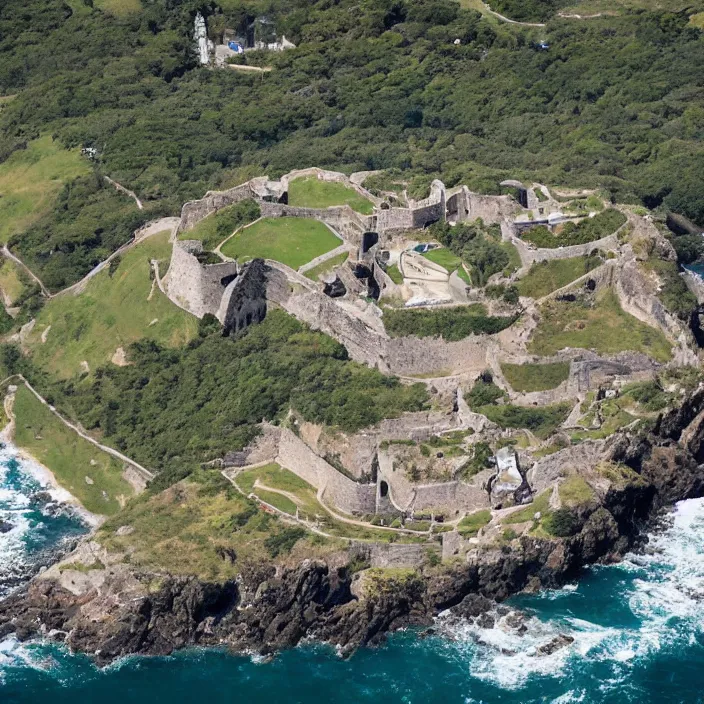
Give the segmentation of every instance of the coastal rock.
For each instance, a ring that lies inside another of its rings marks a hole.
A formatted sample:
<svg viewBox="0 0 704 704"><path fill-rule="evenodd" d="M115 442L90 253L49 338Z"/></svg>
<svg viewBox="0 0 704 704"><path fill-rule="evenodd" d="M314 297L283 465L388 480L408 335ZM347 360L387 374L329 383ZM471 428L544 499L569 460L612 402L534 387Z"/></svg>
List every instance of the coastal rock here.
<svg viewBox="0 0 704 704"><path fill-rule="evenodd" d="M277 566L266 562L243 565L237 580L216 584L189 577L156 575L122 563L112 563L82 590L71 591L51 576L52 570L0 603L0 635L14 632L19 640L53 632L75 650L92 653L100 665L129 654L165 654L189 645L226 645L237 651L255 651L266 655L295 645L305 638L314 638L337 646L343 655L361 646L380 642L387 632L407 626L430 626L438 613L448 611L447 619L467 620L484 629L499 626L519 635L526 626L521 615L497 603L520 591L559 587L576 577L585 565L616 560L634 545L643 527L659 517L662 508L678 500L704 495L704 467L697 459L704 449L704 392L696 392L676 410L665 414L650 433L620 434L609 443L606 459L625 468L603 479L599 498L573 509L574 533L564 538L523 535L508 545L480 545L468 553L466 561L423 567L400 574L366 570L352 574L339 555L333 560L304 560L296 565ZM570 644L569 636L559 635L538 649L536 655L547 655ZM222 554L223 559L237 560L237 556Z"/></svg>
<svg viewBox="0 0 704 704"><path fill-rule="evenodd" d="M13 525L9 522L2 519L0 519L0 534L8 533L9 532L13 529Z"/></svg>
<svg viewBox="0 0 704 704"><path fill-rule="evenodd" d="M573 643L575 638L566 634L559 634L547 643L536 648L536 655L541 656L547 656Z"/></svg>

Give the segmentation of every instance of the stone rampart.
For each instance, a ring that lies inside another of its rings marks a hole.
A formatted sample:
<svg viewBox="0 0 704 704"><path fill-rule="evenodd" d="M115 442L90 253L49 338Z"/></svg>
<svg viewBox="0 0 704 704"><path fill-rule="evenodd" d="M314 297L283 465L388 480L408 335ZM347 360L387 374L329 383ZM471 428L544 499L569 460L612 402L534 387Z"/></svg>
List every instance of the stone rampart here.
<svg viewBox="0 0 704 704"><path fill-rule="evenodd" d="M509 195L497 196L482 195L467 191L466 196L466 206L469 212L462 220L474 221L480 217L486 225L499 224L515 216L516 213L522 209Z"/></svg>
<svg viewBox="0 0 704 704"><path fill-rule="evenodd" d="M194 240L175 241L172 250L172 256L169 269L165 277L166 290L170 298L200 318L207 313L217 314L225 289L238 272L237 262L224 262L220 264L202 264L196 256L202 252L202 242Z"/></svg>
<svg viewBox="0 0 704 704"><path fill-rule="evenodd" d="M435 544L376 543L370 546L369 560L371 567L388 568L410 568L420 566L426 558L429 552L440 552L440 546Z"/></svg>
<svg viewBox="0 0 704 704"><path fill-rule="evenodd" d="M276 461L309 483L321 492L322 497L330 502L341 511L354 515L374 513L376 506L376 484L358 484L341 473L317 455L299 438L291 431L284 428L281 432Z"/></svg>
<svg viewBox="0 0 704 704"><path fill-rule="evenodd" d="M178 231L183 232L192 229L196 223L221 209L250 198L257 198L249 182L222 192L208 191L203 198L193 201L186 202L183 206L181 212L181 220Z"/></svg>
<svg viewBox="0 0 704 704"><path fill-rule="evenodd" d="M413 215L411 210L407 208L382 208L377 213L377 229L380 234L393 230L407 230L413 228Z"/></svg>
<svg viewBox="0 0 704 704"><path fill-rule="evenodd" d="M412 376L432 374L443 376L462 373L477 374L487 367L487 354L490 338L486 336L471 336L459 341L448 342L440 338L419 338L412 336L400 338L390 338L386 344L386 363L390 371L401 376Z"/></svg>
<svg viewBox="0 0 704 704"><path fill-rule="evenodd" d="M596 250L617 252L619 248L618 236L614 233L606 237L588 243L558 248L531 248L520 238L513 236L511 240L518 250L523 265L527 266L536 262L563 259L587 255Z"/></svg>

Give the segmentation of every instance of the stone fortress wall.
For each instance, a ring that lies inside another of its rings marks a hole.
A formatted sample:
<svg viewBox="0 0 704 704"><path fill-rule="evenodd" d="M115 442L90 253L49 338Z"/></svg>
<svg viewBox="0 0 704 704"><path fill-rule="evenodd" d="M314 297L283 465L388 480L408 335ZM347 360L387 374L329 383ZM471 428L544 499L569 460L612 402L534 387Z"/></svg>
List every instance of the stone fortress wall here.
<svg viewBox="0 0 704 704"><path fill-rule="evenodd" d="M200 317L208 311L235 330L262 318L268 305L278 305L303 322L334 337L346 347L352 359L402 377L437 375L448 389L472 379L488 367L494 369L498 384L503 381L496 342L487 336L471 336L457 343L431 338L392 338L385 332L379 308L364 301L327 297L318 285L278 261L260 261L238 269L235 261L206 266L197 260L199 241L174 242L174 252L167 278L169 295ZM291 173L275 183L261 178L221 193L208 193L203 200L185 204L179 229L185 232L210 213L246 198L256 199L267 217L308 217L327 223L349 243L361 248L366 231L380 234L379 247L395 230L424 227L435 220L472 221L480 216L487 224L501 223L503 239L512 241L520 251L524 269L535 261L580 256L596 249L611 251L621 250L616 233L593 243L560 249L531 249L517 237L512 219L521 208L508 196L478 196L463 186L447 190L440 181L434 181L428 199L410 203L408 208L386 208L342 174L314 169ZM488 493L479 485L457 481L417 485L392 470L379 447L381 438L426 440L430 435L474 426L487 420L460 407L456 413L407 414L348 437L343 443L328 443L278 428L272 431L276 436L266 455L310 482L329 503L350 514L429 510L445 506L471 511L488 505ZM525 353L525 343L520 341L503 349L500 357L517 362L570 360L569 379L553 391L510 395L514 404L529 405L574 400L602 384L652 376L658 365L645 356L628 353L602 358L592 352L567 350L551 359L533 359ZM674 336L682 330L642 282L643 271L631 271L634 257L611 260L550 296L555 297L592 279L592 288L614 287L628 312ZM311 175L352 186L377 205L374 216L362 216L346 206L319 209L291 207L286 203L290 179ZM323 458L334 455L358 481L353 481ZM372 274L381 288L395 286L380 267Z"/></svg>
<svg viewBox="0 0 704 704"><path fill-rule="evenodd" d="M169 295L180 307L184 307L199 318L208 313L216 313L220 305L226 287L238 274L238 262L226 262L211 264L202 264L196 256L203 252L202 242L195 240L182 240L173 243L171 262L164 280Z"/></svg>
<svg viewBox="0 0 704 704"><path fill-rule="evenodd" d="M269 424L261 424L261 434L254 444L245 450L243 455L238 454L236 460L225 458L225 466L246 466L268 462L275 462L289 470L314 487L317 491L319 499L350 515L373 514L376 510L377 483L362 483L356 482L344 475L315 453L308 445L289 429Z"/></svg>

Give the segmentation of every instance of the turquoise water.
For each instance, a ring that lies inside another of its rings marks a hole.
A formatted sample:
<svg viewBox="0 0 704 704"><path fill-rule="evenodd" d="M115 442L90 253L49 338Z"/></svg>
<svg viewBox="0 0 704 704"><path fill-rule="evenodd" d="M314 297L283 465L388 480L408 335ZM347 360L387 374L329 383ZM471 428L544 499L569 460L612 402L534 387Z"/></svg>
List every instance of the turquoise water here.
<svg viewBox="0 0 704 704"><path fill-rule="evenodd" d="M324 646L301 647L265 662L211 650L194 650L166 658L131 658L99 672L88 659L45 644L19 644L9 639L0 645L0 703L5 704L83 702L153 704L164 702L244 703L359 704L375 702L418 704L556 703L704 703L704 499L679 503L668 528L651 539L652 552L645 556L632 555L619 566L591 569L579 583L557 591L522 597L512 603L529 610L528 632L522 637L510 634L498 626L489 630L462 624L444 628L445 618L438 619L438 630L447 634L425 638L410 632L393 635L385 647L364 650L345 662ZM576 638L572 645L544 658L535 654L535 647L563 632Z"/></svg>
<svg viewBox="0 0 704 704"><path fill-rule="evenodd" d="M43 564L51 564L56 552L86 531L87 527L71 508L61 504L61 492L51 491L38 479L32 475L40 471L33 463L18 459L15 448L9 445L0 449L0 520L11 528L6 532L0 532L0 597L7 593L33 573Z"/></svg>

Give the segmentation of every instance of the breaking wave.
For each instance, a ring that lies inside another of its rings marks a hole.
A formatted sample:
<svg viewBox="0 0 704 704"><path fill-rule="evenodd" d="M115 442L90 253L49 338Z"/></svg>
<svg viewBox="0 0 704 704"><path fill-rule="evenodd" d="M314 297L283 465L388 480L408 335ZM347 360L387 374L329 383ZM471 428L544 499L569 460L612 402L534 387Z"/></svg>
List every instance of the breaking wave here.
<svg viewBox="0 0 704 704"><path fill-rule="evenodd" d="M701 648L704 636L704 499L680 502L668 518L665 530L650 536L645 553L629 554L620 565L593 568L579 584L511 600L512 606L526 610L529 616L524 623L525 632L521 635L506 625L506 618L499 618L490 629L466 623L451 626L455 641L451 646L466 663L471 677L498 685L501 689L520 690L538 680L570 680L575 683L589 671L600 674L599 691L601 696L618 691L626 695L625 701L636 701L642 692L632 680L634 674L654 663L661 657L677 659L690 648ZM538 649L561 635L574 640L550 654L541 655ZM605 701L586 697L585 689L576 688L555 701Z"/></svg>
<svg viewBox="0 0 704 704"><path fill-rule="evenodd" d="M20 457L14 446L6 445L0 449L0 597L4 596L21 584L44 564L49 564L57 550L85 531L87 527L71 505L64 503L71 497L67 492L52 488L43 477L42 470L37 464Z"/></svg>

